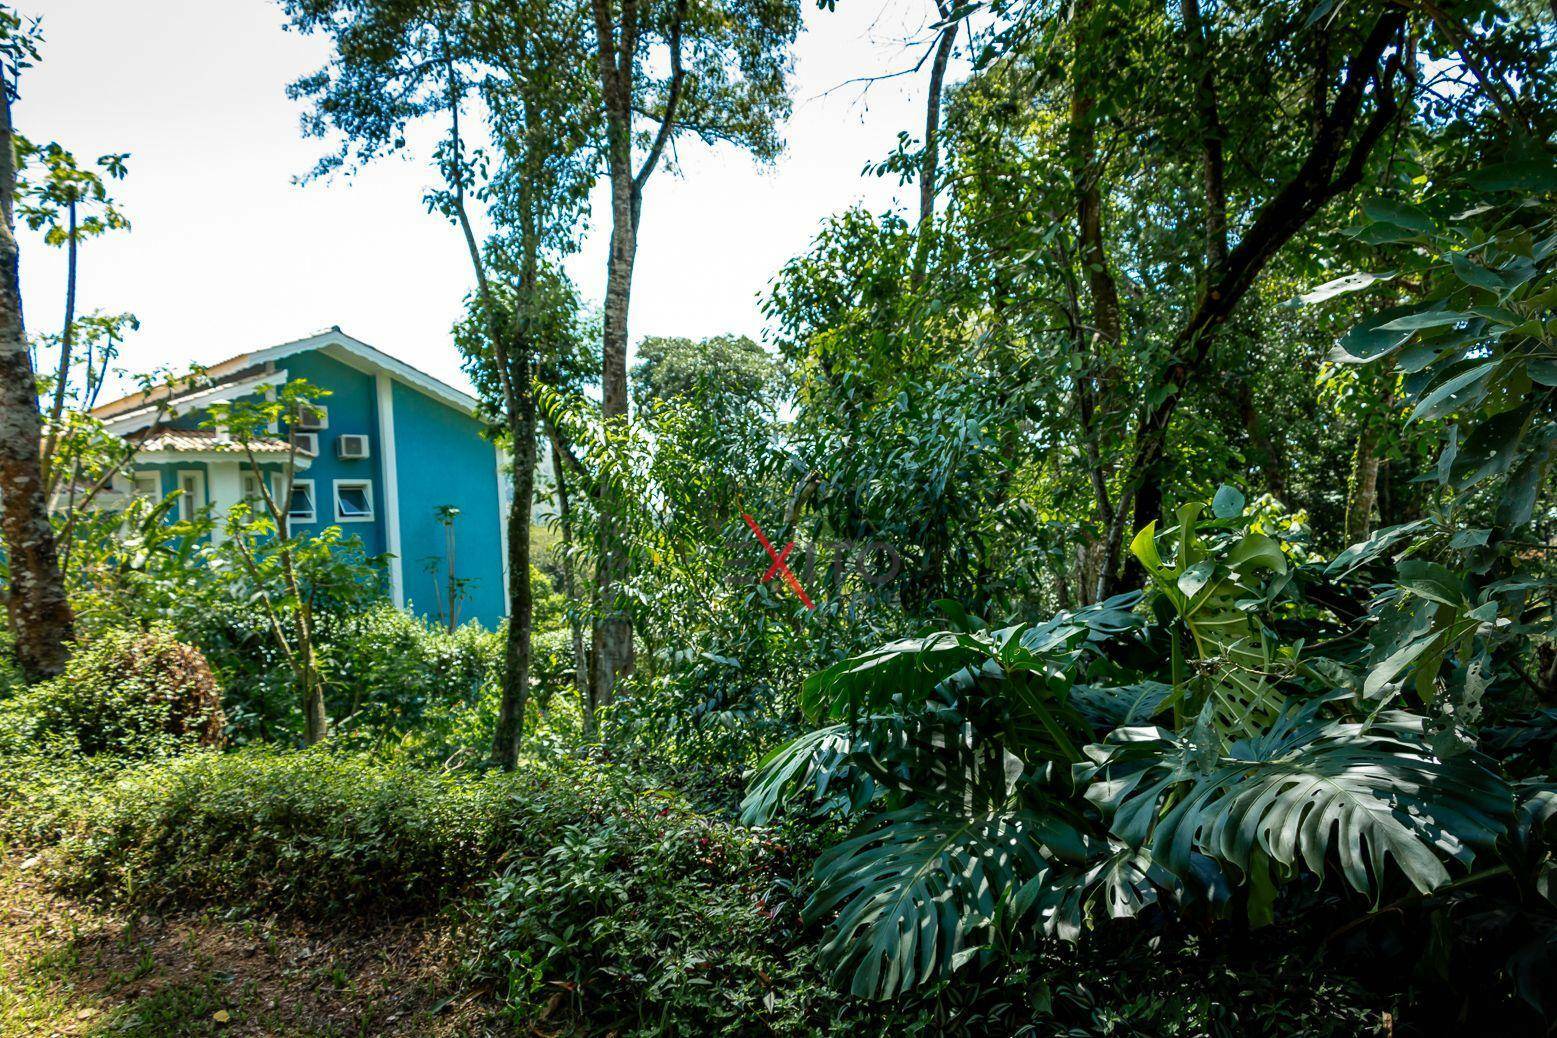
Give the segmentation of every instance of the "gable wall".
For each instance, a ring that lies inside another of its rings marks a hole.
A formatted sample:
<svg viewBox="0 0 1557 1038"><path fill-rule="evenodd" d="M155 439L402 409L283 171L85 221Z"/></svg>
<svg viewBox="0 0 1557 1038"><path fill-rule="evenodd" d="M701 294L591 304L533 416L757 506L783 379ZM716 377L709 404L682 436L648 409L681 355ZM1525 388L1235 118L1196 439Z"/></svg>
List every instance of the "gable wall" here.
<svg viewBox="0 0 1557 1038"><path fill-rule="evenodd" d="M446 536L436 514L441 505L451 505L461 510L455 522L455 573L468 580L460 620L477 620L491 628L506 616L496 448L480 435L484 429L478 421L397 380L392 387L398 485L403 587L407 605L424 614L434 614L446 593ZM428 570L429 560L437 560L436 576Z"/></svg>

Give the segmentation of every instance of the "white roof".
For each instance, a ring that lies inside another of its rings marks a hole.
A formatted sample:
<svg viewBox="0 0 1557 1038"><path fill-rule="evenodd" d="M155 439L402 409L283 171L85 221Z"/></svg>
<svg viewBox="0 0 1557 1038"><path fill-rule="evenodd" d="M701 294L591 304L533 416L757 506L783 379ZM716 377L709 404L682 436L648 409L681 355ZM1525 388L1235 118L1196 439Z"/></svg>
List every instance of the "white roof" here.
<svg viewBox="0 0 1557 1038"><path fill-rule="evenodd" d="M163 401L170 401L188 409L247 395L263 387L286 381L286 371L266 370L267 366L294 354L316 350L368 374L384 373L468 415L476 414L479 400L341 331L338 325L312 336L236 355L206 368L200 381L180 380L101 404L90 412L120 434L144 427L157 419Z"/></svg>

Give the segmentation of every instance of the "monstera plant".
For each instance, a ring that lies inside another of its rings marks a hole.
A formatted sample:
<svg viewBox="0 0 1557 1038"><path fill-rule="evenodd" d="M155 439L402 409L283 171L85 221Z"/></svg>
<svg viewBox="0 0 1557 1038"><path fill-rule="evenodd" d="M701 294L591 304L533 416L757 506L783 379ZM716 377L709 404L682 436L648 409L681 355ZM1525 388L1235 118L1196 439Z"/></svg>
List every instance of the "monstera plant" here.
<svg viewBox="0 0 1557 1038"><path fill-rule="evenodd" d="M1151 580L1147 589L1031 624L994 629L948 604L949 628L889 644L831 666L805 682L801 703L817 729L772 752L758 767L743 809L748 823L761 824L785 809L842 813L855 819L854 831L817 860L807 916L828 929L825 953L841 985L864 997L888 997L955 970L1007 941L1045 934L1075 941L1111 920L1157 909L1246 914L1253 924L1271 920L1280 884L1298 877L1333 878L1364 897L1441 888L1488 855L1515 820L1515 797L1508 784L1475 752L1443 753L1429 743L1423 717L1401 710L1396 691L1369 699L1356 664L1359 644L1335 636L1334 618L1304 593L1325 580L1320 564L1297 559L1234 490L1224 488L1211 504L1182 507L1173 527L1142 530L1131 546Z"/></svg>

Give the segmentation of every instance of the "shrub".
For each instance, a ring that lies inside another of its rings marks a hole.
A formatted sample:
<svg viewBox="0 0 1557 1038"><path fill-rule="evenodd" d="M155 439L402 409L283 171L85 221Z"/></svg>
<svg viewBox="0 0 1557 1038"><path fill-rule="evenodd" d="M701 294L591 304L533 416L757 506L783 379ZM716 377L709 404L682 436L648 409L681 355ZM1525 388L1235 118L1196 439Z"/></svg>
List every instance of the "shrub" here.
<svg viewBox="0 0 1557 1038"><path fill-rule="evenodd" d="M365 756L324 751L278 751L255 747L223 755L201 754L133 769L83 810L61 851L61 865L70 887L147 904L212 902L265 912L289 912L321 918L382 903L404 911L425 907L458 893L476 868L486 863L491 845L493 790L481 782L453 779L381 763Z"/></svg>
<svg viewBox="0 0 1557 1038"><path fill-rule="evenodd" d="M36 848L56 842L74 829L88 801L105 785L117 778L123 763L105 756L84 757L72 752L60 752L59 742L40 748L29 740L13 741L14 729L0 728L0 844Z"/></svg>
<svg viewBox="0 0 1557 1038"><path fill-rule="evenodd" d="M116 899L161 903L216 903L248 910L322 918L376 906L415 911L461 897L475 880L491 876L504 860L541 855L555 845L565 825L610 817L640 797L641 781L611 766L568 760L527 761L514 774L439 774L400 762L325 746L299 752L253 746L224 754L195 754L132 768L80 807L60 848L60 868L70 886Z"/></svg>
<svg viewBox="0 0 1557 1038"><path fill-rule="evenodd" d="M168 755L199 746L219 746L223 741L224 719L219 688L202 654L162 628L146 632L112 631L77 649L62 676L26 689L5 704L7 741L42 743L57 739L84 754L137 758Z"/></svg>
<svg viewBox="0 0 1557 1038"><path fill-rule="evenodd" d="M695 813L670 794L610 797L605 814L589 813L560 827L549 850L521 857L490 886L481 921L485 962L506 986L516 1019L532 1019L562 991L573 1016L587 1020L590 1033L709 1035L822 1031L842 1001L827 990L789 924L799 919L787 892L796 867L785 845Z"/></svg>
<svg viewBox="0 0 1557 1038"><path fill-rule="evenodd" d="M36 754L0 760L0 836L34 845L59 840L47 860L56 879L75 892L146 907L209 906L240 912L291 914L324 923L369 913L406 913L464 903L474 972L506 989L514 1017L530 1026L546 1015L586 1033L655 1034L1111 1034L1364 1033L1365 1003L1308 963L1284 957L1280 948L1233 945L1222 955L1150 932L1095 953L1057 947L965 973L893 1003L862 1003L830 990L815 963L814 934L800 927L795 878L830 832L810 825L756 832L711 819L617 765L563 758L524 761L520 772L479 777L439 775L360 753L252 748L146 761L114 774L110 758ZM1249 960L1272 964L1269 982L1251 980Z"/></svg>
<svg viewBox="0 0 1557 1038"><path fill-rule="evenodd" d="M321 654L329 687L329 713L341 730L381 737L417 728L431 708L473 703L502 679L503 645L501 634L471 623L450 631L383 602L358 613L327 616L319 627Z"/></svg>

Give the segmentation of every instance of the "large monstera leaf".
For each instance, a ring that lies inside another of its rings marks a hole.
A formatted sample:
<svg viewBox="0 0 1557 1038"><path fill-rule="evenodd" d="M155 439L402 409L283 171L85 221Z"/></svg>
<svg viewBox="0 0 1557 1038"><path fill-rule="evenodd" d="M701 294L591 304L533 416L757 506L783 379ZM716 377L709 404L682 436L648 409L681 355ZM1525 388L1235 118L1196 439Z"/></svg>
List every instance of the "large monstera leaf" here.
<svg viewBox="0 0 1557 1038"><path fill-rule="evenodd" d="M870 797L869 783L860 781L849 761L854 742L849 725L838 723L806 733L768 753L759 763L741 806L741 821L747 825L764 825L771 821L788 800L799 795L808 795L815 804L860 808Z"/></svg>
<svg viewBox="0 0 1557 1038"><path fill-rule="evenodd" d="M1098 764L1088 796L1110 817L1112 831L1129 845L1149 849L1153 860L1187 882L1193 877L1195 853L1235 866L1247 877L1256 851L1285 867L1322 875L1333 862L1348 886L1370 896L1380 889L1390 860L1419 891L1427 892L1450 880L1447 862L1470 863L1477 847L1488 847L1509 827L1513 800L1508 786L1471 754L1440 759L1422 741L1422 718L1396 713L1371 726L1321 718L1318 702L1290 708L1262 735L1233 743L1224 750L1155 728L1122 729L1088 752Z"/></svg>
<svg viewBox="0 0 1557 1038"><path fill-rule="evenodd" d="M1021 812L962 815L919 803L869 819L857 834L824 852L814 868L818 886L805 909L808 921L830 920L822 955L832 964L835 982L860 997L885 998L952 971L969 961L988 940L990 927L1003 900L1058 858L1078 859L1085 853L1080 835L1062 820Z"/></svg>
<svg viewBox="0 0 1557 1038"><path fill-rule="evenodd" d="M938 686L958 673L997 675L1020 670L1060 679L1089 642L1099 642L1142 626L1142 619L1131 610L1140 597L1138 592L1121 595L1075 611L1061 612L1042 624L989 630L935 632L922 637L901 639L843 660L805 679L801 696L802 710L814 721L854 719L864 713L919 705Z"/></svg>
<svg viewBox="0 0 1557 1038"><path fill-rule="evenodd" d="M1075 943L1101 920L1132 918L1158 902L1162 891L1177 887L1171 875L1152 861L1148 852L1111 839L1101 856L1081 863L1061 862L1049 866L1023 886L1010 898L1005 917L1008 927L1022 925L1031 914L1045 934Z"/></svg>

